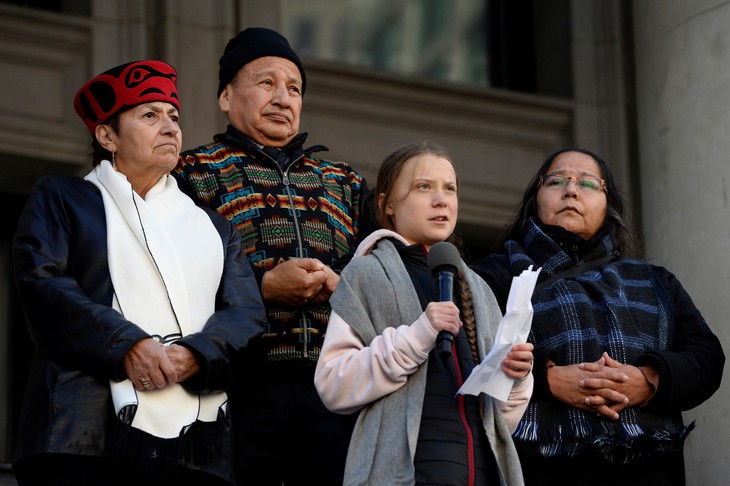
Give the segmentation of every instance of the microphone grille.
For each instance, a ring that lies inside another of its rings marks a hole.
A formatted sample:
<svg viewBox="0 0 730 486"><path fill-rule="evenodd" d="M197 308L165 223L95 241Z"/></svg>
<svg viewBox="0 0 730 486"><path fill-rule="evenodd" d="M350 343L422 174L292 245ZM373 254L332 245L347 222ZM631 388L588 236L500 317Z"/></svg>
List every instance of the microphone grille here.
<svg viewBox="0 0 730 486"><path fill-rule="evenodd" d="M458 249L452 244L448 242L440 242L433 245L428 252L427 259L429 271L434 274L441 270L450 271L455 274L458 273L459 264L461 260ZM442 268L444 267L452 267L450 268Z"/></svg>

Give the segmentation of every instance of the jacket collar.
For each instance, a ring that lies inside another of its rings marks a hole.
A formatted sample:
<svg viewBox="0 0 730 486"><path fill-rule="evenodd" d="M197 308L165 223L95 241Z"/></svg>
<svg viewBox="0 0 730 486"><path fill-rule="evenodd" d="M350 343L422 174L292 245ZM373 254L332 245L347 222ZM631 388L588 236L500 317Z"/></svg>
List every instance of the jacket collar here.
<svg viewBox="0 0 730 486"><path fill-rule="evenodd" d="M228 125L226 132L215 135L214 138L215 142L224 143L251 148L257 153L270 159L278 163L284 169L293 162L303 157L317 152L328 151L328 147L321 145L316 145L306 148L302 148L308 136L308 132L303 132L296 135L288 144L283 147L269 147L259 144L246 135L230 125Z"/></svg>

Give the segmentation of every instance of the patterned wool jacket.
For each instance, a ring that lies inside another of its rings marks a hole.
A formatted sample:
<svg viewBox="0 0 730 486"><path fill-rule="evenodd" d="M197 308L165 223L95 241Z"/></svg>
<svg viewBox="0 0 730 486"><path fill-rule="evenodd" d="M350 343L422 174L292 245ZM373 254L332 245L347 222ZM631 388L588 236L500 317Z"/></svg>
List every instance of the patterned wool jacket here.
<svg viewBox="0 0 730 486"><path fill-rule="evenodd" d="M215 210L234 223L242 237L242 246L252 266L260 287L264 273L291 257L316 258L336 270L342 268L358 244L367 187L364 179L348 165L314 157L312 153L329 150L321 145L302 149L307 133L300 134L287 146L280 150L260 146L230 126L226 132L215 136L213 143L183 152L174 173L182 190L201 205ZM330 305L308 304L297 308L266 304L268 321L261 345L269 361L307 360L313 362L318 358L329 316Z"/></svg>

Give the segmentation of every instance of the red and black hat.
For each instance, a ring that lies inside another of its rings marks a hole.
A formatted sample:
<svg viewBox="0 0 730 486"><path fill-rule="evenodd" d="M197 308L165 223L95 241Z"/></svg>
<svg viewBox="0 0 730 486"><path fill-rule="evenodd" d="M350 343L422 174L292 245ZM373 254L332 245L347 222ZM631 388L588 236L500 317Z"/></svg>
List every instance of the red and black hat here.
<svg viewBox="0 0 730 486"><path fill-rule="evenodd" d="M144 60L127 63L110 69L88 81L77 93L74 100L74 109L87 126L93 137L96 127L120 111L127 109L139 104L156 101L162 101L171 103L180 111L180 103L177 88L177 74L174 68L165 62L154 60Z"/></svg>

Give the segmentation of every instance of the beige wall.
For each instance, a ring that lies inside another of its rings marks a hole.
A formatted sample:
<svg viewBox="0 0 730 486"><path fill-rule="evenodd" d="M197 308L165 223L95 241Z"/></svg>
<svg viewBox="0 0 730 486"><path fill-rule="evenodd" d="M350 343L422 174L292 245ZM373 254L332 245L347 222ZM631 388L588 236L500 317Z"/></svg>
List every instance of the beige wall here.
<svg viewBox="0 0 730 486"><path fill-rule="evenodd" d="M730 192L730 50L730 4L714 1L673 1L664 2L635 2L634 7L634 29L636 40L638 118L643 208L646 237L646 257L657 264L664 265L676 274L721 340L727 354L730 349L730 328L727 324L730 307L727 291L730 278L730 204L727 197ZM684 415L697 421L697 427L688 438L686 452L689 486L727 485L730 471L727 456L730 449L730 393L725 385L708 401Z"/></svg>
<svg viewBox="0 0 730 486"><path fill-rule="evenodd" d="M0 173L6 172L6 190L25 190L40 174L56 171L87 171L89 136L73 111L71 101L75 91L89 77L119 63L147 57L159 57L173 64L179 72L185 148L208 142L213 134L225 128L225 120L218 110L216 96L218 58L227 40L238 30L237 26L262 25L278 28L276 9L262 8L259 2L204 2L186 1L168 2L151 17L147 15L155 3L141 0L129 2L94 1L93 18L76 18L1 6L12 27L0 46L6 51L5 64L0 50L0 79L9 90L8 102L0 106L0 152L36 158L44 162L30 166L15 164L13 158L0 159ZM484 226L501 227L508 219L532 171L547 153L570 142L572 135L574 105L568 101L516 94L504 91L465 88L425 82L305 59L309 81L302 119L302 129L310 132L309 142L329 145L331 157L349 162L372 180L382 158L397 146L429 138L442 143L454 153L463 177L461 221ZM42 32L31 27L40 22L53 26ZM38 144L39 129L44 135Z"/></svg>
<svg viewBox="0 0 730 486"><path fill-rule="evenodd" d="M310 80L301 127L311 133L309 142L326 144L331 147L330 157L348 161L371 179L384 155L399 145L430 138L442 143L455 154L464 179L461 219L465 222L498 228L506 222L530 175L551 150L577 142L613 159L618 177L628 181L630 161L624 123L625 104L622 81L621 33L615 3L577 2L577 17L616 19L600 28L583 31L584 21L574 21L575 37L573 52L578 64L593 66L575 74L576 101L515 94L502 90L474 89L416 80L305 59ZM39 159L37 164L18 164L14 157L0 156L0 189L14 192L25 191L40 174L57 171L86 171L90 139L73 111L71 101L76 88L91 76L120 62L156 56L173 64L180 74L184 144L187 148L209 141L212 134L226 127L215 98L218 58L225 43L240 27L263 25L278 29L282 21L277 2L219 0L210 2L187 0L160 3L149 0L110 2L94 0L92 18L64 16L0 5L7 28L0 32L0 77L6 95L0 105L0 153ZM612 59L608 76L593 59ZM42 30L32 28L40 23L48 27Z"/></svg>

